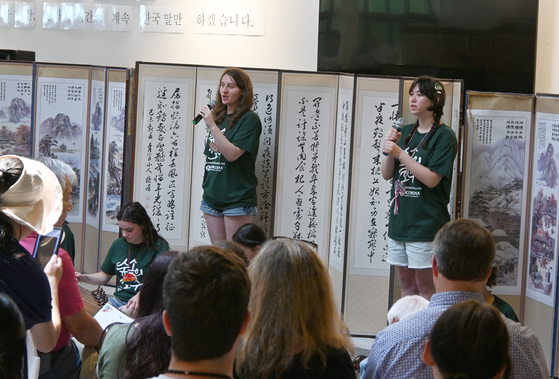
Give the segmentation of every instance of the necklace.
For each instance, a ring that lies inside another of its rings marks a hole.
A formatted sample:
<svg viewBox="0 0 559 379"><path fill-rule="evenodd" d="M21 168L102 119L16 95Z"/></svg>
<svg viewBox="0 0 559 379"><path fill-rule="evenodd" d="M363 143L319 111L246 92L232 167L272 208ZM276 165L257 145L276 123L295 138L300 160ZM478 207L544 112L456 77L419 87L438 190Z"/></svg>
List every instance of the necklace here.
<svg viewBox="0 0 559 379"><path fill-rule="evenodd" d="M394 198L389 202L389 207L391 207L392 203L395 202L393 213L396 216L399 212L398 196L405 195L405 185L404 183L408 181L409 171L406 167L399 169L399 178L394 183ZM407 153L413 158L415 154L423 143L426 138L429 134L431 130L431 128L425 135L418 145ZM408 145L408 149L417 131L417 127L413 133L409 141ZM404 178L401 177L404 176Z"/></svg>
<svg viewBox="0 0 559 379"><path fill-rule="evenodd" d="M431 130L431 128L425 135L418 145L408 153L412 157L414 157L414 155L422 144L423 144L424 141L429 134ZM417 128L416 128L413 133L409 143L408 146L410 145L416 132L417 132Z"/></svg>
<svg viewBox="0 0 559 379"><path fill-rule="evenodd" d="M177 370L169 369L164 372L165 374L169 373L176 374L184 375L203 376L219 378L227 379L231 379L233 378L227 375L212 373L201 372L189 371Z"/></svg>

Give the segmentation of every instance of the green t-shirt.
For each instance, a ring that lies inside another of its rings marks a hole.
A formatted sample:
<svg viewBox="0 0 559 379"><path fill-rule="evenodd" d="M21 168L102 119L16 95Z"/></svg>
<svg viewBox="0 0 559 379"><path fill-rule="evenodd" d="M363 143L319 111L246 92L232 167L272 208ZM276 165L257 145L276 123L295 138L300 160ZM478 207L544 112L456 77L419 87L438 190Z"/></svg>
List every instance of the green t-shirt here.
<svg viewBox="0 0 559 379"><path fill-rule="evenodd" d="M99 352L99 357L96 369L98 379L114 379L123 378L124 376L126 362L125 351L126 341L130 339L135 330L134 325L126 324L112 324L109 327L101 348Z"/></svg>
<svg viewBox="0 0 559 379"><path fill-rule="evenodd" d="M230 130L226 130L230 115L226 116L220 128L225 137L234 145L245 151L237 160L230 162L220 153L215 144L213 137L210 132L207 140L205 150L206 159L204 177L202 186L204 190L203 198L210 207L220 211L242 207L252 207L257 205L256 187L258 182L255 172L255 164L257 156L262 128L260 119L256 113L249 111L242 116Z"/></svg>
<svg viewBox="0 0 559 379"><path fill-rule="evenodd" d="M169 251L169 246L167 242L160 238L155 242L156 249L151 249L147 248L145 243L137 244L130 244L124 238L120 238L113 242L101 267L102 271L110 275L116 275L117 279L117 284L114 296L123 302L127 302L140 291L147 270L155 258L164 252Z"/></svg>
<svg viewBox="0 0 559 379"><path fill-rule="evenodd" d="M419 147L413 156L415 160L432 171L442 175L441 181L433 188L429 188L418 180L396 159L391 194L391 199L394 199L395 187L394 183L398 180L403 182L405 189L404 194L399 195L396 200L392 201L390 212L388 236L394 240L409 242L427 242L432 241L438 231L450 218L447 207L449 203L454 160L457 152L457 142L455 132L443 123L431 138L428 145L428 151L423 148L424 143L418 146L426 135L416 132L408 146L403 145L414 125L407 125L403 128L402 135L398 145L409 153L416 147ZM399 210L397 215L393 213L397 201Z"/></svg>

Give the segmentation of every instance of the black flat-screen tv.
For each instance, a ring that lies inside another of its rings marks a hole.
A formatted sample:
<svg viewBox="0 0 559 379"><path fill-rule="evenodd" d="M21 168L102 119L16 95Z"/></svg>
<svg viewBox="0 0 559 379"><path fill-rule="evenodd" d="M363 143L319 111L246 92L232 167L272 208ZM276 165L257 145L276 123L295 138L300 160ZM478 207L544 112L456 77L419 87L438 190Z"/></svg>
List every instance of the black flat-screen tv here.
<svg viewBox="0 0 559 379"><path fill-rule="evenodd" d="M426 74L442 78L463 79L466 90L524 93L534 93L538 4L537 0L358 0L320 0L320 15L318 61L318 70L378 75L415 76Z"/></svg>

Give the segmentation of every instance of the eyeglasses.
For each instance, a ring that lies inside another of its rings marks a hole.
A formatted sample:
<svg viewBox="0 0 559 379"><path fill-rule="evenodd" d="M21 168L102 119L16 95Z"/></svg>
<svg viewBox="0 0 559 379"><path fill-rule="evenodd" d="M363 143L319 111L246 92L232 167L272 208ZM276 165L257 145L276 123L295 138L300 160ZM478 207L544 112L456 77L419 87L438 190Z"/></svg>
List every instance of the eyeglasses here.
<svg viewBox="0 0 559 379"><path fill-rule="evenodd" d="M297 241L305 243L309 245L315 250L317 251L318 249L318 244L312 241L300 239L290 238L292 237L280 236L275 236L271 237L271 240L284 239L292 240L293 241Z"/></svg>

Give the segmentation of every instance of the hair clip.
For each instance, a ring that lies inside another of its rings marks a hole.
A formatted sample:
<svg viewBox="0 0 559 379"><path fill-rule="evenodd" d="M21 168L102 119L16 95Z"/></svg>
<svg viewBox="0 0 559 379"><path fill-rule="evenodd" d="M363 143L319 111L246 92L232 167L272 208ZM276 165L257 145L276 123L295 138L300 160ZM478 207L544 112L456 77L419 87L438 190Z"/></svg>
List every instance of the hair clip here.
<svg viewBox="0 0 559 379"><path fill-rule="evenodd" d="M437 81L434 85L434 87L435 91L439 94L442 94L442 87L441 83Z"/></svg>

